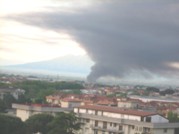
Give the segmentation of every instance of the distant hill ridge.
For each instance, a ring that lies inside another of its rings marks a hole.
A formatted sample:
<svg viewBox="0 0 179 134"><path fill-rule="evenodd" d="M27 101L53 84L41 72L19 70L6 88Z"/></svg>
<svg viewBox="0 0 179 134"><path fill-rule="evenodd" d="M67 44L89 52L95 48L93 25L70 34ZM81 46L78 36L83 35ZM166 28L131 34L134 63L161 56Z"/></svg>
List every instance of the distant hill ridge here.
<svg viewBox="0 0 179 134"><path fill-rule="evenodd" d="M19 71L21 69L25 71L25 70L30 71L28 70L35 71L41 71L56 72L65 74L66 73L67 75L70 74L76 75L74 74L81 75L85 75L89 74L90 70L90 68L94 63L90 60L88 56L80 56L68 55L70 56L65 56L56 58L49 60L37 62L28 63L24 64L13 65L5 66L1 66L2 69L14 70L18 70Z"/></svg>

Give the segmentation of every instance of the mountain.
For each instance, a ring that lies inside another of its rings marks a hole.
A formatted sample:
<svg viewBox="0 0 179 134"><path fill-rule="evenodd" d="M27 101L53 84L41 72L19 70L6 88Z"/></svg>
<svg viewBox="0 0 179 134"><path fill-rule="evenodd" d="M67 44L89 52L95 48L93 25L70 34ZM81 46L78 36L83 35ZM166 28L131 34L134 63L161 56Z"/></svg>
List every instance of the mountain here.
<svg viewBox="0 0 179 134"><path fill-rule="evenodd" d="M24 64L13 65L7 66L1 66L1 69L7 70L18 71L26 71L44 73L55 73L64 75L81 76L85 76L90 73L90 68L94 63L90 60L88 56L78 56L70 55L68 56L60 57L53 59L44 61L28 63Z"/></svg>

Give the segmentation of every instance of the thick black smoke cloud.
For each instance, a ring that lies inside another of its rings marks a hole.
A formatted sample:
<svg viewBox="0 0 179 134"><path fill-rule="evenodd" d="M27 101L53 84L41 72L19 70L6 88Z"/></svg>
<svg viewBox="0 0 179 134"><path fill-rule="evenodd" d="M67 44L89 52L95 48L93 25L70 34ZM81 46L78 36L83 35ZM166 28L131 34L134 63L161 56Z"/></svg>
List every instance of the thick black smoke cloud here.
<svg viewBox="0 0 179 134"><path fill-rule="evenodd" d="M168 63L179 62L179 2L174 0L123 0L111 0L91 7L90 9L86 9L78 10L72 13L63 12L56 10L52 12L33 13L24 15L12 16L8 18L17 20L27 24L57 31L57 32L62 31L72 35L75 40L80 43L82 47L86 50L95 63L95 65L91 68L91 72L88 77L89 82L96 81L99 77L112 76L121 78L135 72L147 78L152 76L152 74L164 77L176 77L179 73L179 69L170 67Z"/></svg>

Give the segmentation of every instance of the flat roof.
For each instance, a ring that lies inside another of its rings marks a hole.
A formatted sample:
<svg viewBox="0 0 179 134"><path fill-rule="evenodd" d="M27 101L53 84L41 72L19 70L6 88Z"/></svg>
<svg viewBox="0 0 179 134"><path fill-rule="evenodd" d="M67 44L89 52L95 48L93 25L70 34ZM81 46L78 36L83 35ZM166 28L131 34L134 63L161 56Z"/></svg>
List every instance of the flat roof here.
<svg viewBox="0 0 179 134"><path fill-rule="evenodd" d="M142 117L154 115L160 115L157 113L150 112L135 110L127 109L123 109L115 107L104 106L92 105L85 105L83 106L79 106L75 108L87 109L94 110L95 110L107 112L116 113L127 115L142 116Z"/></svg>
<svg viewBox="0 0 179 134"><path fill-rule="evenodd" d="M17 104L13 103L12 106L12 108L17 109L25 110L29 111L33 111L46 112L58 112L67 111L71 111L74 109L70 108L63 108L56 106L51 106L45 105L41 104L43 105L39 104L31 104L33 105L29 104L30 105L26 104Z"/></svg>

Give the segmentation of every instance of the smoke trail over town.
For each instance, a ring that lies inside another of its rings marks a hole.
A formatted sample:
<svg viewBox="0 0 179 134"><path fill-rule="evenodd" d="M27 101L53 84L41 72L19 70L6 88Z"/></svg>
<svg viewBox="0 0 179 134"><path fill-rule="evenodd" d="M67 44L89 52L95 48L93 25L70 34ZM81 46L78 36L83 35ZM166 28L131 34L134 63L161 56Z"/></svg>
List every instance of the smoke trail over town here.
<svg viewBox="0 0 179 134"><path fill-rule="evenodd" d="M10 19L16 20L29 25L32 25L47 29L53 30L57 32L64 32L70 34L75 41L79 42L82 47L86 50L88 54L95 63L91 70L91 72L88 76L88 81L93 82L102 77L110 76L120 78L133 74L137 74L146 78L151 78L155 75L162 77L178 77L179 73L179 2L176 0L151 0L145 1L139 0L135 1L129 0L116 0L112 1L108 1L94 4L88 8L82 8L73 12L67 12L56 9L49 12L38 12L7 17Z"/></svg>

